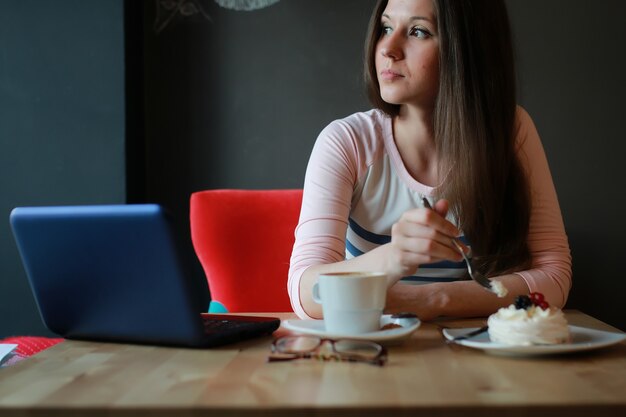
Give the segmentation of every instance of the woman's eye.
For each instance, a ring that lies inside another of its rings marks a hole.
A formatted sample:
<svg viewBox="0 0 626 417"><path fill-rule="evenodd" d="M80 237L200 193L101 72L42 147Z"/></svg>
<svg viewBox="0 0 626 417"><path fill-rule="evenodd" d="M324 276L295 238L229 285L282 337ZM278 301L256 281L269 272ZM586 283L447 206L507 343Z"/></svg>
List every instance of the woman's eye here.
<svg viewBox="0 0 626 417"><path fill-rule="evenodd" d="M392 29L388 26L383 26L381 30L381 34L385 35L391 33Z"/></svg>
<svg viewBox="0 0 626 417"><path fill-rule="evenodd" d="M418 38L423 39L430 37L432 35L427 30L419 28L420 27L412 27L409 34Z"/></svg>

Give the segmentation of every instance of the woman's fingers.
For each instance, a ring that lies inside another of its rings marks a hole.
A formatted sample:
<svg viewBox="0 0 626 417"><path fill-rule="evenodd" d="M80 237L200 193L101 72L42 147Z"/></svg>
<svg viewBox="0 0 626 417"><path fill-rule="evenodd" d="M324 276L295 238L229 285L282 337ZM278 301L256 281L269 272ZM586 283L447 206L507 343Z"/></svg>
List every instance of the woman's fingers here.
<svg viewBox="0 0 626 417"><path fill-rule="evenodd" d="M417 224L431 228L442 234L452 237L457 237L459 234L459 230L450 222L434 210L420 208L407 211L402 215L398 223L408 222Z"/></svg>
<svg viewBox="0 0 626 417"><path fill-rule="evenodd" d="M392 226L392 240L394 235L419 238L424 239L431 240L449 248L453 252L457 250L452 241L459 233L458 229L450 222L433 210L429 209L416 209L405 212L397 223Z"/></svg>
<svg viewBox="0 0 626 417"><path fill-rule="evenodd" d="M445 199L439 199L435 204L433 208L442 218L445 218L449 209L449 204L447 200Z"/></svg>
<svg viewBox="0 0 626 417"><path fill-rule="evenodd" d="M460 233L457 227L445 218L448 210L448 201L440 200L431 208L419 208L407 211L402 215L398 222L392 226L391 235L391 263L403 273L410 273L422 264L439 262L445 260L461 261L463 259L457 247L453 242ZM464 250L468 248L461 244Z"/></svg>
<svg viewBox="0 0 626 417"><path fill-rule="evenodd" d="M445 259L460 260L461 258L457 250L452 241L453 238L447 234L444 234L433 228L418 223L414 223L407 221L400 221L392 226L392 243L400 250L420 255L420 263L428 263Z"/></svg>

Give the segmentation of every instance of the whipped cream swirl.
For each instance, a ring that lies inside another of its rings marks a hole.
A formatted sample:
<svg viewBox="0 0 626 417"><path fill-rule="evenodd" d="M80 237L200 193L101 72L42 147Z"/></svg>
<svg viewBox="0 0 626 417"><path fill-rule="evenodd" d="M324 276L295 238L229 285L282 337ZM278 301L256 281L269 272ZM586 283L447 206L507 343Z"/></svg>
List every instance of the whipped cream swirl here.
<svg viewBox="0 0 626 417"><path fill-rule="evenodd" d="M562 311L556 308L543 309L532 305L527 309L518 309L513 305L506 308L501 308L488 318L489 334L491 341L511 345L559 344L569 342L570 334L568 324Z"/></svg>
<svg viewBox="0 0 626 417"><path fill-rule="evenodd" d="M506 296L508 294L508 290L501 281L497 280L491 280L490 283L491 288L496 295L501 298Z"/></svg>

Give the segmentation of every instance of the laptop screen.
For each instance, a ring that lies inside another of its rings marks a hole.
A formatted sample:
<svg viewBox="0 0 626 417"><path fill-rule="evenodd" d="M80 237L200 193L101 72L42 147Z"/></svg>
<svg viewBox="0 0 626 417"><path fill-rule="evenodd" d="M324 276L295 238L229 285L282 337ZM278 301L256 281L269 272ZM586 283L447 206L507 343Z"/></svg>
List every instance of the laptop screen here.
<svg viewBox="0 0 626 417"><path fill-rule="evenodd" d="M17 245L43 321L50 330L66 338L87 339L181 345L203 345L205 337L199 314L206 310L207 304L200 305L196 292L200 283L185 272L174 239L170 220L162 207L151 204L137 205L68 206L58 207L20 207L13 210L10 219ZM207 295L209 290L205 279L201 277Z"/></svg>

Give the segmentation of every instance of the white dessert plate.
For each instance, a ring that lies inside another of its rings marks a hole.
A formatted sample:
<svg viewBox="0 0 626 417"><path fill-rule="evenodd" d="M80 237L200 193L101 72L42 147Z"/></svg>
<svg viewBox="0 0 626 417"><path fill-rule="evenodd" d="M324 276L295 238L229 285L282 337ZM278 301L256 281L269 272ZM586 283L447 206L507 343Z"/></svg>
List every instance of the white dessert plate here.
<svg viewBox="0 0 626 417"><path fill-rule="evenodd" d="M598 330L570 325L569 327L573 340L569 343L549 345L514 346L493 342L490 340L487 332L478 335L467 339L458 340L455 343L465 346L482 350L491 354L521 356L529 356L572 353L598 349L620 343L626 339L626 334ZM455 337L464 335L478 328L461 328L457 329L444 329L443 333L447 340L451 340Z"/></svg>
<svg viewBox="0 0 626 417"><path fill-rule="evenodd" d="M401 326L389 329L355 335L338 333L326 332L323 320L285 320L281 323L283 327L295 333L319 336L324 338L339 339L367 340L385 344L387 343L398 342L408 338L413 332L417 330L421 323L418 318L408 320L404 319L398 322ZM391 315L383 315L381 318L381 327L387 324L395 323L397 321L391 318Z"/></svg>

